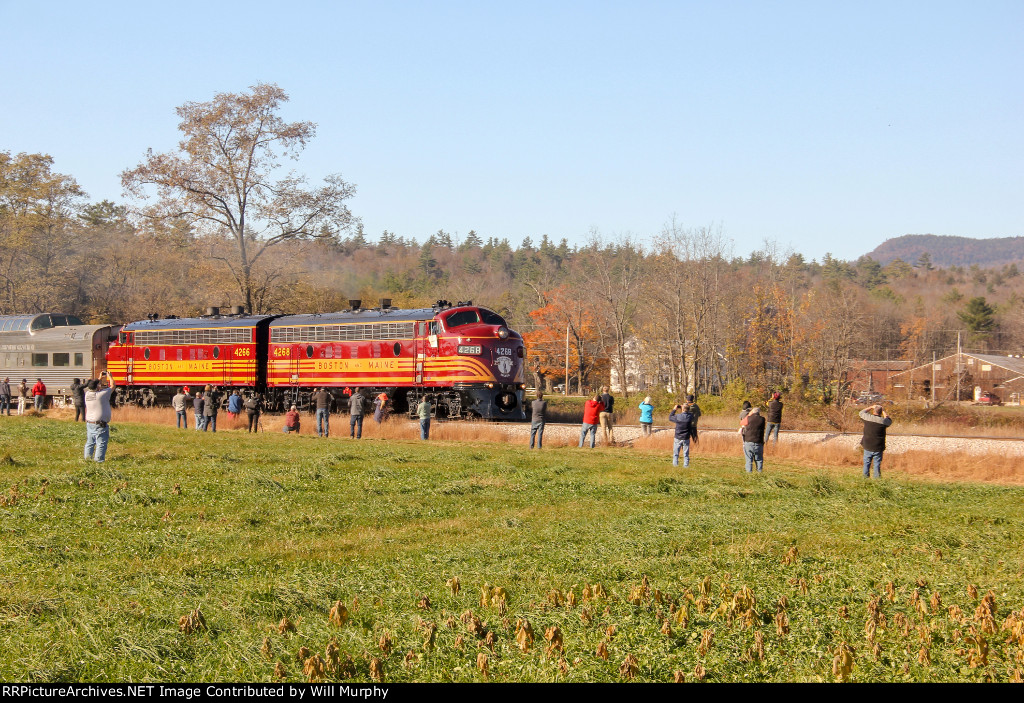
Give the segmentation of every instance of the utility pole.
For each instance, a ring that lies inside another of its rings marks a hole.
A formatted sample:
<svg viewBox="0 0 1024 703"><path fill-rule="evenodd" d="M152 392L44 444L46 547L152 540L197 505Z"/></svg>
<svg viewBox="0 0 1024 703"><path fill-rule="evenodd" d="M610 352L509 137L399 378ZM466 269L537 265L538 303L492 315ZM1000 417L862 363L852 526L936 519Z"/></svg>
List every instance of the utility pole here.
<svg viewBox="0 0 1024 703"><path fill-rule="evenodd" d="M957 333L957 350L956 373L957 377L956 390L956 397L955 399L958 405L960 401L960 390L961 368L961 334L959 330Z"/></svg>
<svg viewBox="0 0 1024 703"><path fill-rule="evenodd" d="M935 375L936 353L933 348L933 359L931 371L932 378L930 387L931 393L931 403L934 407L935 399Z"/></svg>
<svg viewBox="0 0 1024 703"><path fill-rule="evenodd" d="M563 396L567 398L569 383L569 326L567 323L566 334L565 363L565 382L563 388Z"/></svg>

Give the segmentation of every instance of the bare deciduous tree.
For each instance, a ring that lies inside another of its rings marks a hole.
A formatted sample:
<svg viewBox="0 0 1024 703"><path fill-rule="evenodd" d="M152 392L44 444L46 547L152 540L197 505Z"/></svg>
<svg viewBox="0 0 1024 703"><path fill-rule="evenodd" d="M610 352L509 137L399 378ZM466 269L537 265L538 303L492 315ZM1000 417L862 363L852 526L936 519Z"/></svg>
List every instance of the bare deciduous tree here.
<svg viewBox="0 0 1024 703"><path fill-rule="evenodd" d="M274 84L258 84L248 93L220 93L208 102L189 102L177 109L182 137L176 153L149 153L140 165L120 174L126 193L143 200L154 187L159 204L144 213L153 218L181 218L194 224L199 231L235 241L235 255L221 258L230 270L250 311L258 297L253 273L255 264L274 245L291 240L335 237L354 222L345 202L356 189L336 174L325 177L322 187L308 188L305 178L290 172L281 175L279 158L297 158L317 129L312 122L285 122L277 112L289 96Z"/></svg>

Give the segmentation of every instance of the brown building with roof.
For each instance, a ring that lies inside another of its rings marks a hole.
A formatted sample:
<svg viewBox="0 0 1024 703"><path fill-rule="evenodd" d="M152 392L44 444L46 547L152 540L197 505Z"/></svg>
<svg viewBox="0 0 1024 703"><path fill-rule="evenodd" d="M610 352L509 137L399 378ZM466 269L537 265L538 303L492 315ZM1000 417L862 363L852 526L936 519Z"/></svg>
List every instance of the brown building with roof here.
<svg viewBox="0 0 1024 703"><path fill-rule="evenodd" d="M977 401L983 393L992 393L1002 402L1019 403L1024 392L1024 359L1019 356L1003 356L962 352L947 356L893 375L891 379L891 397L895 400L906 398L940 401L957 399L957 391L959 387L959 401Z"/></svg>

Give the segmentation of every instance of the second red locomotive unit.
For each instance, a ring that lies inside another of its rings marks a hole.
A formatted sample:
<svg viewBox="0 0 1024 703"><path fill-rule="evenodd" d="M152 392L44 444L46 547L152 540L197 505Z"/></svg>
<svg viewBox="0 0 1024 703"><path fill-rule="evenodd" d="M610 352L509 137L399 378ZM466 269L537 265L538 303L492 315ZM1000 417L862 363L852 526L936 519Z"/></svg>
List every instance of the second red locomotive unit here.
<svg viewBox="0 0 1024 703"><path fill-rule="evenodd" d="M305 407L314 388L361 390L366 394L387 393L396 412L411 411L425 394L433 396L438 417L523 420L524 340L496 312L471 304L439 301L433 308L398 310L385 299L379 308L362 309L359 301L350 301L350 310L326 314L286 315L246 315L237 307L227 316L212 308L205 317L154 319L126 324L108 353L107 365L119 388L119 402L141 402L147 398L168 399L181 386L216 385L223 389L260 393L270 409L281 409L292 403Z"/></svg>

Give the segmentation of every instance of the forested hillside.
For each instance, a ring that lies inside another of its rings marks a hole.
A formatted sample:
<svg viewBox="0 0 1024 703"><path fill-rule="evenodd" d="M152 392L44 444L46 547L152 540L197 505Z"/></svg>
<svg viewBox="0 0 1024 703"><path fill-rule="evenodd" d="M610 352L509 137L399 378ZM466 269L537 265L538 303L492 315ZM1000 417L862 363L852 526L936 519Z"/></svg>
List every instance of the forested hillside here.
<svg viewBox="0 0 1024 703"><path fill-rule="evenodd" d="M292 172L280 177L279 155L297 155L316 130L310 122L284 123L276 112L287 97L276 85L258 85L247 95L218 94L210 103L188 103L178 109L184 138L175 154L147 153L140 164L121 173L126 202L91 202L71 174L55 173L49 155L0 152L0 314L52 311L72 313L95 322L128 322L151 314L192 316L211 306L245 305L254 313L321 312L343 309L352 298L371 308L382 297L401 307L428 306L435 300L470 300L497 310L526 335L531 382L548 387L565 379L566 346L573 390L606 384L613 369L634 386L717 393L733 388L783 388L816 400L832 400L853 359L902 359L919 362L950 352L960 331L968 349L1004 353L1024 351L1024 279L1015 263L939 267L938 251L881 262L868 256L849 263L826 255L820 263L766 244L764 251L737 252L723 231L672 223L638 238L592 235L587 243L570 246L562 233L523 232L519 242L471 231L460 237L446 231L367 234L346 204L356 188L334 173L316 187Z"/></svg>
<svg viewBox="0 0 1024 703"><path fill-rule="evenodd" d="M887 240L867 255L883 264L887 264L897 259L914 263L919 262L941 267L977 265L987 267L997 267L1010 263L1024 262L1024 237L1012 237L984 239L926 234L922 235L907 235Z"/></svg>

